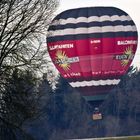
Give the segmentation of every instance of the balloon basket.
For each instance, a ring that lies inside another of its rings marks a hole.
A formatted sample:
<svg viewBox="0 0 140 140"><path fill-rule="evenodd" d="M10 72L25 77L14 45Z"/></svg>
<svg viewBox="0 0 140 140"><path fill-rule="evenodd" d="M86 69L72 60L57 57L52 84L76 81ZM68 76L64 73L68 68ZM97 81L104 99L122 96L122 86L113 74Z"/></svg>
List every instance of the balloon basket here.
<svg viewBox="0 0 140 140"><path fill-rule="evenodd" d="M100 109L96 107L94 110L94 111L92 115L92 119L95 120L102 120L102 113L98 110Z"/></svg>

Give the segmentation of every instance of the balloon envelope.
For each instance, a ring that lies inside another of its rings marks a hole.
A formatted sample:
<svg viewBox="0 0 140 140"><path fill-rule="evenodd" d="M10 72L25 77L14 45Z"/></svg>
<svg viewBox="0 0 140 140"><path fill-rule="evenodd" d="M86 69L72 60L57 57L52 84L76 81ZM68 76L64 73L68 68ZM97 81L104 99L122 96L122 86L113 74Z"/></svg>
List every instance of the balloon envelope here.
<svg viewBox="0 0 140 140"><path fill-rule="evenodd" d="M120 78L125 74L129 67L134 57L136 51L137 45L137 30L135 25L133 21L129 15L125 12L117 8L111 7L90 7L86 8L81 8L68 10L63 12L54 18L48 30L49 32L47 39L47 45L50 56L54 64L64 78L66 78L72 86L78 89L84 98L88 101L92 101L98 105L102 101L105 99L110 90L120 82Z"/></svg>

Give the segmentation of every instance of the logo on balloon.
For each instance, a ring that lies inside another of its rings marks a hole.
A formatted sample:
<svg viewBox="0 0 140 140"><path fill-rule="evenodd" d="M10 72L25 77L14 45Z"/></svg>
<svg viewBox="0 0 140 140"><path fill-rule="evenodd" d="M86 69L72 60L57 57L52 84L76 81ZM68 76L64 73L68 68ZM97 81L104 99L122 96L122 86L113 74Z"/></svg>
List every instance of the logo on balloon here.
<svg viewBox="0 0 140 140"><path fill-rule="evenodd" d="M59 65L59 66L65 70L69 70L70 68L70 63L68 63L68 57L64 51L60 50L59 49L56 53L56 59L55 63Z"/></svg>
<svg viewBox="0 0 140 140"><path fill-rule="evenodd" d="M127 48L126 48L123 54L119 55L116 55L115 58L116 60L120 60L121 61L121 65L124 67L127 66L130 60L133 60L134 56L134 54L131 46Z"/></svg>
<svg viewBox="0 0 140 140"><path fill-rule="evenodd" d="M70 58L67 56L65 51L59 50L56 52L56 58L55 56L56 59L55 64L59 64L57 65L59 66L65 70L66 71L70 69L70 64L72 63L79 62L79 57L74 57Z"/></svg>
<svg viewBox="0 0 140 140"><path fill-rule="evenodd" d="M127 57L127 59L122 60L121 63L122 66L127 66L130 60L132 60L134 57L133 51L131 47L130 47L126 48L126 50L124 51L124 55L128 56Z"/></svg>

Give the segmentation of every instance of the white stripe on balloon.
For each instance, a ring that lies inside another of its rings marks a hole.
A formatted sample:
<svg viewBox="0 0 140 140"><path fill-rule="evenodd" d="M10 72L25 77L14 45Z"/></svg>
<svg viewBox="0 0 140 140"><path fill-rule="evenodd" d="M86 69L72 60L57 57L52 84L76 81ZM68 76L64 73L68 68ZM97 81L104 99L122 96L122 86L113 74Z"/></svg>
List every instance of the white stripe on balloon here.
<svg viewBox="0 0 140 140"><path fill-rule="evenodd" d="M126 26L120 25L116 26L105 26L99 27L95 26L97 27L91 27L87 28L83 27L77 28L70 29L72 28L67 29L52 31L49 32L49 36L51 37L56 36L73 35L80 34L85 34L89 33L87 34L94 33L99 33L114 32L122 32L120 31L126 32L130 31L134 32L137 31L136 27L134 24L133 26L129 25Z"/></svg>
<svg viewBox="0 0 140 140"><path fill-rule="evenodd" d="M103 16L99 16L101 17L97 16L84 17L72 18L63 19L55 20L53 21L52 25L59 25L72 24L70 23L74 24L82 22L87 23L92 22L96 22L111 21L118 21L116 20L123 21L130 21L132 20L128 14L127 16L125 15L120 16L116 15L111 16L105 15Z"/></svg>
<svg viewBox="0 0 140 140"><path fill-rule="evenodd" d="M70 82L70 85L73 87L80 87L93 86L99 86L103 85L101 86L110 85L117 85L120 81L120 79L111 79L113 80L108 79L106 80L100 80L96 81L96 80L87 81L83 81L79 82L80 81L74 82Z"/></svg>

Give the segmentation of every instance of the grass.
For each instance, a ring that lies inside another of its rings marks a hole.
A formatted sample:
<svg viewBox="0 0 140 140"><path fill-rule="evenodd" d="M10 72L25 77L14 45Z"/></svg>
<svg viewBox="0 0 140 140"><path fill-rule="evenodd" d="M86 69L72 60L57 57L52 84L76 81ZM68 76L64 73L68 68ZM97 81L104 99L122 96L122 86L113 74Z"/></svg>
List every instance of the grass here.
<svg viewBox="0 0 140 140"><path fill-rule="evenodd" d="M121 137L112 137L108 138L110 137L106 138L105 137L103 138L96 138L82 139L70 139L73 140L140 140L140 136L123 136Z"/></svg>
<svg viewBox="0 0 140 140"><path fill-rule="evenodd" d="M140 140L140 136L126 136L126 137L124 136L124 137L118 137L118 138L117 137L114 137L114 138L101 138L101 139L99 139L99 140ZM95 140L93 139L93 140ZM98 140L98 139L97 140Z"/></svg>

